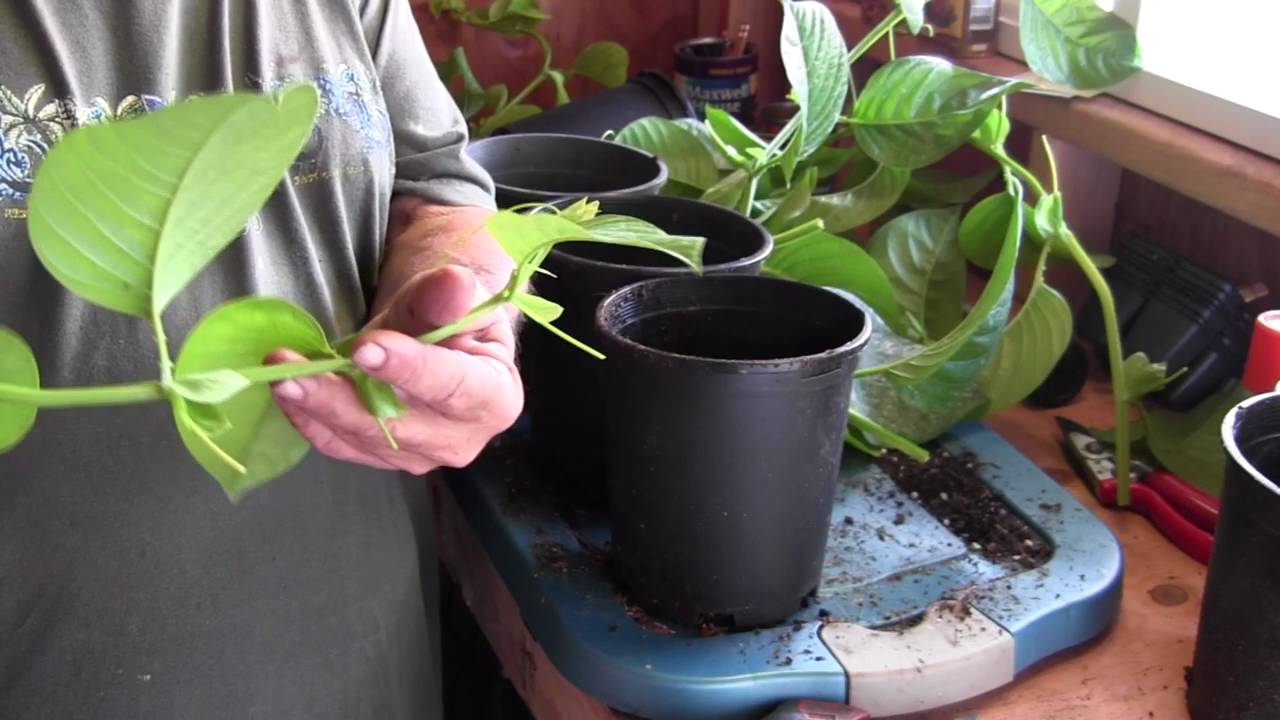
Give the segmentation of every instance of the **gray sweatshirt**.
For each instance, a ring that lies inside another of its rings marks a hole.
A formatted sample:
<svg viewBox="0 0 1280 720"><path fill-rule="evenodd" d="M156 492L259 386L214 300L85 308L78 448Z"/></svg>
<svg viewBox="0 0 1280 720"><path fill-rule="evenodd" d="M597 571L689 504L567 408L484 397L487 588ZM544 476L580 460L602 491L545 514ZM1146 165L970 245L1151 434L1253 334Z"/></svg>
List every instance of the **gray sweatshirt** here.
<svg viewBox="0 0 1280 720"><path fill-rule="evenodd" d="M421 532L422 481L326 460L313 453L300 467L234 505L186 454L164 405L45 412L24 444L0 458L0 718L139 718L388 719L438 716L437 654L429 634L415 527ZM123 382L156 377L156 359L146 323L85 304L59 286L36 260L26 236L26 200L34 173L50 146L74 127L148 111L196 93L271 89L294 80L314 81L324 100L316 131L281 187L247 230L165 313L174 351L197 318L225 299L246 295L282 296L310 310L335 337L359 328L375 288L392 194L412 193L442 204L492 205L490 180L461 155L466 128L430 63L405 0L3 0L0 13L0 324L12 327L34 346L45 386Z"/></svg>

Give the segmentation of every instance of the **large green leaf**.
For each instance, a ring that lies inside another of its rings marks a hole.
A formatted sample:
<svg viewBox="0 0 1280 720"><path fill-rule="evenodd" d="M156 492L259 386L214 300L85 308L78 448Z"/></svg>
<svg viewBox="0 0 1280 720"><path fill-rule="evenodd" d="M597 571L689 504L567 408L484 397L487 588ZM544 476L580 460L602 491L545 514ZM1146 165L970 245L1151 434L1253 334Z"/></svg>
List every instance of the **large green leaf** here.
<svg viewBox="0 0 1280 720"><path fill-rule="evenodd" d="M629 62L629 54L625 47L611 40L591 43L576 58L570 68L573 73L587 77L607 87L612 88L620 86L626 82Z"/></svg>
<svg viewBox="0 0 1280 720"><path fill-rule="evenodd" d="M593 241L597 242L643 248L666 254L682 262L698 273L702 270L702 256L706 241L703 237L670 235L657 226L644 220L627 216L603 214L582 222L581 226Z"/></svg>
<svg viewBox="0 0 1280 720"><path fill-rule="evenodd" d="M238 472L201 436L185 403L175 403L175 416L183 441L194 458L221 484L228 496L234 500L294 467L306 455L309 446L278 408L267 385L255 385L214 406L230 421L230 427L213 439L222 453L244 466L244 473ZM230 367L250 367L261 364L264 357L276 348L287 347L312 358L335 355L320 325L307 312L283 300L272 298L246 298L225 303L203 318L186 338L173 370L177 379Z"/></svg>
<svg viewBox="0 0 1280 720"><path fill-rule="evenodd" d="M796 219L809 207L817 181L817 170L811 167L796 181L781 199L759 203L764 210L760 219L769 231L775 235L796 225Z"/></svg>
<svg viewBox="0 0 1280 720"><path fill-rule="evenodd" d="M936 373L976 335L989 336L1003 328L1012 299L1014 284L1014 271L1017 264L1023 227L1022 198L1022 185L1015 179L1006 174L1007 191L1018 201L1014 205L1020 210L1012 215L1005 236L1005 242L994 268L980 296L962 322L941 339L926 346L921 350L881 364L872 365L856 371L858 376L867 376L889 372L900 380L918 380Z"/></svg>
<svg viewBox="0 0 1280 720"><path fill-rule="evenodd" d="M886 272L899 303L906 312L921 322L929 339L941 338L962 321L966 282L966 269L956 238L960 210L953 208L921 210L906 213L880 227L869 242L869 253Z"/></svg>
<svg viewBox="0 0 1280 720"><path fill-rule="evenodd" d="M910 174L907 170L880 165L869 177L857 186L835 193L814 196L806 211L798 219L799 223L814 218L823 220L825 228L831 232L838 233L864 225L881 216L895 205L909 182Z"/></svg>
<svg viewBox="0 0 1280 720"><path fill-rule="evenodd" d="M487 101L486 91L480 84L470 66L466 56L465 48L457 46L444 61L437 64L436 68L442 82L447 85L456 77L460 77L462 82L462 91L456 98L460 109L466 119L472 118L483 110Z"/></svg>
<svg viewBox="0 0 1280 720"><path fill-rule="evenodd" d="M712 151L695 132L684 125L665 118L649 117L630 123L615 136L614 141L644 150L660 158L668 166L668 179L705 191L720 181L720 174Z"/></svg>
<svg viewBox="0 0 1280 720"><path fill-rule="evenodd" d="M1250 395L1241 385L1235 384L1209 397L1187 413L1173 413L1157 410L1144 411L1147 444L1158 461L1172 473L1216 496L1221 494L1223 477L1227 461L1221 435L1221 427L1228 412Z"/></svg>
<svg viewBox="0 0 1280 720"><path fill-rule="evenodd" d="M1015 204L1013 198L1007 193L999 193L987 197L972 207L966 214L959 227L959 239L960 247L965 259L977 266L988 270L993 268L1003 247L1006 233ZM1022 202L1024 217L1030 217L1031 208ZM1028 222L1025 227L1029 229L1033 225Z"/></svg>
<svg viewBox="0 0 1280 720"><path fill-rule="evenodd" d="M997 166L970 176L961 175L937 168L921 168L911 172L910 179L900 198L900 203L916 209L966 204L976 195L994 181L1001 172Z"/></svg>
<svg viewBox="0 0 1280 720"><path fill-rule="evenodd" d="M981 123L971 136L971 140L981 147L993 150L1003 150L1004 144L1011 130L1011 124L1004 107L1005 101L1002 100L1001 105L989 111Z"/></svg>
<svg viewBox="0 0 1280 720"><path fill-rule="evenodd" d="M903 332L906 322L890 281L883 270L870 255L854 242L827 232L816 232L802 238L777 246L766 261L764 268L767 273L781 277L818 286L840 288L862 299L896 332Z"/></svg>
<svg viewBox="0 0 1280 720"><path fill-rule="evenodd" d="M845 63L846 48L841 31L833 15L824 3L813 0L794 0L782 3L784 15L780 44L780 51L785 71L792 88L792 99L798 104L803 120L803 144L799 153L800 159L806 158L827 142L844 106L848 90L848 72Z"/></svg>
<svg viewBox="0 0 1280 720"><path fill-rule="evenodd" d="M1142 352L1136 352L1125 358L1122 367L1125 383L1126 394L1124 399L1130 402L1136 402L1145 396L1159 391L1179 376L1183 371L1170 374L1164 362L1152 363L1146 354Z"/></svg>
<svg viewBox="0 0 1280 720"><path fill-rule="evenodd" d="M273 97L239 94L209 96L185 101L140 118L84 127L71 133L51 150L38 172L30 199L29 235L36 254L50 273L73 292L102 307L142 317L157 313L239 233L251 215L265 203L310 134L318 107L318 94L313 86L302 84Z"/></svg>
<svg viewBox="0 0 1280 720"><path fill-rule="evenodd" d="M925 56L911 56L897 59L883 66L873 74L855 105L853 116L855 137L860 146L873 158L885 165L913 169L935 163L966 142L1004 95L1028 85L1024 82L987 75L956 66L940 58Z"/></svg>
<svg viewBox="0 0 1280 720"><path fill-rule="evenodd" d="M768 146L765 141L744 125L731 114L719 108L710 105L705 108L706 121L713 140L728 146L744 156L749 156L756 152L764 150Z"/></svg>
<svg viewBox="0 0 1280 720"><path fill-rule="evenodd" d="M756 181L752 175L744 170L735 170L704 192L701 198L703 201L733 209L740 209L749 204L750 199L754 194L754 185Z"/></svg>
<svg viewBox="0 0 1280 720"><path fill-rule="evenodd" d="M1070 342L1074 327L1072 311L1066 300L1043 280L1047 252L1041 251L1033 282L1022 307L1009 325L992 360L983 371L980 380L987 400L979 416L990 415L1020 402L1042 384L1056 365Z"/></svg>
<svg viewBox="0 0 1280 720"><path fill-rule="evenodd" d="M17 333L4 326L0 326L0 384L10 385L18 388L35 390L39 387L39 372L36 360L29 346ZM0 453L4 453L16 446L29 433L37 417L37 407L0 400Z"/></svg>
<svg viewBox="0 0 1280 720"><path fill-rule="evenodd" d="M1125 20L1098 7L1094 0L1024 0L1020 5L1020 42L1028 64L1032 70L1051 81L1081 89L1103 89L1124 80L1141 69L1141 58L1135 31Z"/></svg>

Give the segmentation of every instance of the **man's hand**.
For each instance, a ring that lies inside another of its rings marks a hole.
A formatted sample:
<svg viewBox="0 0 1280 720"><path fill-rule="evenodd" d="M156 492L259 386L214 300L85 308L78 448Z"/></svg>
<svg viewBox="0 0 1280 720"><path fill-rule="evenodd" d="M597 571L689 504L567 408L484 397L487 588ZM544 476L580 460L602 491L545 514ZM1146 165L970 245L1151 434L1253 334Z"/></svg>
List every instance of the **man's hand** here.
<svg viewBox="0 0 1280 720"><path fill-rule="evenodd" d="M409 412L386 423L400 448L393 451L377 422L361 402L350 379L335 375L321 375L277 383L274 394L280 407L303 436L322 453L335 458L379 468L422 474L441 466L461 467L471 463L493 436L511 427L523 406L523 392L515 362L515 332L508 315L497 310L474 327L435 346L422 345L415 337L456 320L489 295L469 270L460 266L449 266L419 274L406 282L371 322L357 344L352 358L363 371L396 387ZM269 357L268 362L291 362L305 359L290 350L278 350Z"/></svg>

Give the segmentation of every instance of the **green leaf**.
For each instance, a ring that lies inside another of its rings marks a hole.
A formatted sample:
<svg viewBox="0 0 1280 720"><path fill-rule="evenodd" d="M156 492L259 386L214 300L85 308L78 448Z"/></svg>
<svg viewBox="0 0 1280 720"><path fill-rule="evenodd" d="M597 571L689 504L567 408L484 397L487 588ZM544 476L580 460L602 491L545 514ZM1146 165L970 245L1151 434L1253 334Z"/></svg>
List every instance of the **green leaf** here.
<svg viewBox="0 0 1280 720"><path fill-rule="evenodd" d="M869 243L870 254L885 271L894 290L896 298L905 311L921 321L929 338L941 338L962 320L966 281L966 269L956 238L959 216L958 209L915 210L899 216L878 229Z"/></svg>
<svg viewBox="0 0 1280 720"><path fill-rule="evenodd" d="M626 126L615 136L615 142L645 150L660 158L667 165L669 179L704 191L713 186L720 180L720 174L712 152L699 136L682 124L664 118L651 117L638 120Z"/></svg>
<svg viewBox="0 0 1280 720"><path fill-rule="evenodd" d="M1002 149L1011 129L1011 125L1002 101L1001 106L991 109L971 136L971 140L980 146L990 149Z"/></svg>
<svg viewBox="0 0 1280 720"><path fill-rule="evenodd" d="M824 179L832 176L854 161L865 157L861 150L855 145L847 147L824 147L819 149L804 162L802 166L813 167L817 169L819 179Z"/></svg>
<svg viewBox="0 0 1280 720"><path fill-rule="evenodd" d="M978 193L991 184L1001 173L997 166L972 176L960 175L936 168L922 168L911 172L909 181L900 199L901 204L917 209L967 204Z"/></svg>
<svg viewBox="0 0 1280 720"><path fill-rule="evenodd" d="M765 214L761 219L769 231L775 235L799 223L792 222L809 207L817 180L816 169L811 168L792 185L789 191L778 201L765 204Z"/></svg>
<svg viewBox="0 0 1280 720"><path fill-rule="evenodd" d="M486 91L480 84L469 65L464 47L458 46L449 54L445 61L436 65L437 71L443 83L448 85L454 77L462 77L462 91L458 100L459 108L466 119L472 118L484 109L487 101Z"/></svg>
<svg viewBox="0 0 1280 720"><path fill-rule="evenodd" d="M705 108L707 124L714 138L745 155L750 155L752 151L762 151L767 147L767 143L730 114L719 108L710 105Z"/></svg>
<svg viewBox="0 0 1280 720"><path fill-rule="evenodd" d="M204 404L215 404L227 401L250 386L250 381L238 372L230 369L221 368L213 370L187 375L176 376L168 382L167 387L189 401Z"/></svg>
<svg viewBox="0 0 1280 720"><path fill-rule="evenodd" d="M17 333L6 327L0 325L0 383L27 389L37 389L39 385L39 369L32 350ZM34 426L37 414L37 407L10 402L0 401L0 453L5 453L21 442Z"/></svg>
<svg viewBox="0 0 1280 720"><path fill-rule="evenodd" d="M376 418L380 420L393 419L403 416L408 409L390 384L359 371L353 371L347 374L352 380L364 407Z"/></svg>
<svg viewBox="0 0 1280 720"><path fill-rule="evenodd" d="M896 333L906 327L906 321L889 280L881 266L864 250L854 242L827 232L816 232L805 237L777 246L766 261L764 269L767 273L780 277L817 286L840 288L865 301Z"/></svg>
<svg viewBox="0 0 1280 720"><path fill-rule="evenodd" d="M535 251L549 244L570 240L586 240L590 236L581 226L560 214L549 212L522 213L506 210L491 214L486 223L486 229L512 259L519 262Z"/></svg>
<svg viewBox="0 0 1280 720"><path fill-rule="evenodd" d="M800 159L806 158L827 142L844 106L848 90L848 71L845 63L846 49L842 33L833 15L824 3L813 0L794 0L782 3L784 15L780 44L780 52L787 78L792 88L791 97L797 105L803 121L803 145L800 150Z"/></svg>
<svg viewBox="0 0 1280 720"><path fill-rule="evenodd" d="M959 228L959 240L961 249L965 259L979 267L990 270L995 264L1003 247L1006 233L1014 207L1013 198L1007 193L999 193L987 197L972 207L966 214ZM1022 203L1024 216L1030 217L1030 207Z"/></svg>
<svg viewBox="0 0 1280 720"><path fill-rule="evenodd" d="M190 418L205 436L211 439L219 437L232 428L232 423L220 409L214 405L192 402L186 402L186 410Z"/></svg>
<svg viewBox="0 0 1280 720"><path fill-rule="evenodd" d="M488 19L481 24L488 29L507 34L512 34L533 32L543 21L550 19L550 15L542 11L535 0L497 0L489 6Z"/></svg>
<svg viewBox="0 0 1280 720"><path fill-rule="evenodd" d="M175 414L184 443L199 463L220 482L232 500L293 468L307 453L309 446L279 410L267 385L254 385L215 407L231 422L231 427L219 435L213 448L211 435L198 424L184 398L175 404ZM309 357L332 357L333 352L320 325L307 312L283 300L272 298L247 298L225 303L203 318L186 339L174 367L175 377L186 377L229 367L250 367L260 364L267 353L285 346ZM243 466L244 472L237 472L224 455Z"/></svg>
<svg viewBox="0 0 1280 720"><path fill-rule="evenodd" d="M1179 376L1183 371L1170 375L1166 363L1152 363L1144 353L1138 352L1131 355L1124 360L1122 370L1125 380L1127 393L1124 399L1129 402L1136 402L1146 395L1159 391Z"/></svg>
<svg viewBox="0 0 1280 720"><path fill-rule="evenodd" d="M753 180L752 176L744 170L736 170L705 191L701 198L703 201L733 209L741 208L744 199L751 191Z"/></svg>
<svg viewBox="0 0 1280 720"><path fill-rule="evenodd" d="M581 223L581 227L588 232L591 239L597 242L643 248L664 253L687 265L696 272L702 272L702 257L706 242L702 237L670 235L656 225L640 219L627 216L605 214L595 217Z"/></svg>
<svg viewBox="0 0 1280 720"><path fill-rule="evenodd" d="M989 337L1004 326L1013 293L1013 277L1019 253L1023 224L1023 212L1014 212L1006 232L1005 242L995 266L980 296L964 320L939 341L930 344L921 350L879 365L873 365L857 371L856 376L866 376L888 372L900 380L918 380L936 373L976 335ZM1021 208L1022 186L1017 180L1006 174L1007 191L1018 200L1014 207Z"/></svg>
<svg viewBox="0 0 1280 720"><path fill-rule="evenodd" d="M564 308L558 304L545 298L524 292L515 294L513 301L522 312L527 316L542 323L550 323L558 319L563 312Z"/></svg>
<svg viewBox="0 0 1280 720"><path fill-rule="evenodd" d="M500 128L523 119L539 114L542 110L537 105L529 104L514 104L508 105L485 120L476 131L476 137L487 137Z"/></svg>
<svg viewBox="0 0 1280 720"><path fill-rule="evenodd" d="M548 70L547 75L552 80L555 91L555 102L556 106L561 106L569 103L571 99L569 95L565 84L566 80L564 74L557 70Z"/></svg>
<svg viewBox="0 0 1280 720"><path fill-rule="evenodd" d="M1114 85L1141 70L1141 58L1135 31L1125 20L1098 7L1093 0L1027 0L1020 4L1020 42L1028 64L1034 72L1053 82L1081 89L1101 89Z"/></svg>
<svg viewBox="0 0 1280 720"><path fill-rule="evenodd" d="M825 228L830 232L839 233L864 225L879 217L896 204L910 179L910 171L881 165L865 180L855 187L835 193L814 196L807 210L797 219L799 223L815 218L823 220Z"/></svg>
<svg viewBox="0 0 1280 720"><path fill-rule="evenodd" d="M918 34L924 25L925 17L925 6L929 0L898 0L898 4L902 11L909 29L912 34Z"/></svg>
<svg viewBox="0 0 1280 720"><path fill-rule="evenodd" d="M1099 269L1106 269L1115 265L1117 261L1115 257L1107 254L1095 253L1090 253L1089 256L1091 262Z"/></svg>
<svg viewBox="0 0 1280 720"><path fill-rule="evenodd" d="M576 201L571 205L560 212L562 217L576 223L580 223L596 217L599 213L600 202L584 197Z"/></svg>
<svg viewBox="0 0 1280 720"><path fill-rule="evenodd" d="M940 58L925 56L911 56L897 59L883 66L874 73L856 104L852 118L856 140L866 153L882 164L912 169L935 163L966 142L1004 95L1028 85L1024 82L987 75L956 66Z"/></svg>
<svg viewBox="0 0 1280 720"><path fill-rule="evenodd" d="M1074 323L1071 307L1063 297L1045 282L1044 273L1048 253L1041 251L1032 286L1022 307L1009 325L992 360L982 372L980 382L987 400L978 417L990 415L1021 402L1041 385L1062 357L1073 335Z"/></svg>
<svg viewBox="0 0 1280 720"><path fill-rule="evenodd" d="M804 131L802 127L798 127L788 142L785 149L778 158L777 165L782 174L784 184L790 185L798 168L802 151L804 147Z"/></svg>
<svg viewBox="0 0 1280 720"><path fill-rule="evenodd" d="M484 90L485 96L483 109L489 109L495 112L507 103L509 92L507 85L499 83L489 86Z"/></svg>
<svg viewBox="0 0 1280 720"><path fill-rule="evenodd" d="M318 107L318 93L310 84L292 87L275 96L217 95L187 100L138 118L78 128L51 149L37 174L30 199L28 228L33 248L47 270L65 286L91 302L116 311L142 317L157 313L237 235L275 189L311 132Z"/></svg>
<svg viewBox="0 0 1280 720"><path fill-rule="evenodd" d="M629 62L629 54L625 47L615 42L605 41L589 44L575 59L570 69L575 74L585 76L609 88L621 86L626 82Z"/></svg>
<svg viewBox="0 0 1280 720"><path fill-rule="evenodd" d="M1172 413L1156 410L1144 411L1143 416L1147 429L1146 442L1158 461L1171 472L1215 496L1220 496L1227 461L1221 435L1222 425L1228 412L1250 395L1240 384L1235 384L1207 398L1187 413Z"/></svg>

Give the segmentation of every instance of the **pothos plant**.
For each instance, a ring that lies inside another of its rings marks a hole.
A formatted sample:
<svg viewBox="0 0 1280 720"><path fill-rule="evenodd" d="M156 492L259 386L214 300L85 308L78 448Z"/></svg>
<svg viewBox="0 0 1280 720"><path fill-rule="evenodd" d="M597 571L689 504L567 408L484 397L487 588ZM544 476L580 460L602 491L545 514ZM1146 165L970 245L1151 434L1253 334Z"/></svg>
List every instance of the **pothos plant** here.
<svg viewBox="0 0 1280 720"><path fill-rule="evenodd" d="M312 85L296 85L272 95L231 94L191 99L138 118L75 129L51 150L37 173L30 198L28 230L32 249L48 272L71 292L98 306L149 321L154 333L158 378L131 383L89 387L41 387L37 362L28 344L14 332L0 325L0 454L14 448L32 428L41 409L165 402L171 406L177 431L192 456L234 499L287 471L304 457L309 447L273 402L267 383L321 373L342 373L352 378L367 409L382 423L406 411L392 387L359 371L349 357L351 341L327 337L319 322L300 307L269 296L234 299L212 310L194 326L174 358L164 331L163 314L184 289L234 239L277 187L312 131L320 102ZM420 336L422 343L437 343L469 328L478 318L506 304L598 358L601 354L568 336L553 324L562 308L523 290L553 246L570 240L636 246L664 252L699 270L704 239L668 235L650 223L623 216L598 214L598 204L584 200L564 209L536 206L497 212L485 227L517 263L507 285L456 322ZM303 353L308 362L270 366L260 364L267 353L282 345Z"/></svg>
<svg viewBox="0 0 1280 720"><path fill-rule="evenodd" d="M522 36L534 39L542 51L543 60L539 71L524 88L513 95L505 84L481 85L471 68L464 48L457 46L437 68L443 82L450 86L457 77L461 84L454 92L456 102L470 124L472 137L486 137L501 127L542 112L540 107L527 101L537 89L550 82L554 88L556 106L572 101L567 89L567 81L574 76L586 77L608 88L618 87L627 81L629 52L618 43L610 41L595 42L584 48L567 68L553 68L551 45L538 28L552 16L540 9L537 0L495 0L484 10L469 9L463 0L431 0L429 7L435 18L445 17L467 25L512 36Z"/></svg>
<svg viewBox="0 0 1280 720"><path fill-rule="evenodd" d="M766 273L843 290L859 298L877 316L882 329L858 370L849 415L848 442L872 454L893 446L921 460L928 455L920 446L961 420L985 417L1021 401L1045 379L1068 345L1073 329L1071 308L1045 280L1045 266L1054 260L1074 263L1085 275L1103 307L1115 398L1118 466L1129 468L1129 396L1112 294L1098 266L1066 223L1049 145L1050 177L1042 181L1004 147L1011 128L1005 98L1033 86L1028 82L976 72L935 56L892 57L860 88L851 66L884 37L891 43L900 25L913 34L925 30L924 0L904 0L850 49L825 4L811 0L782 0L781 55L797 112L775 137L762 137L716 108L707 108L705 122L646 118L620 130L616 140L654 152L668 163L671 181L664 192L692 196L731 207L758 220L775 234L775 250L765 264ZM1021 0L1021 44L1031 69L1049 81L1082 89L1106 88L1140 69L1140 56L1133 28L1088 0ZM995 160L994 170L976 177L952 177L931 166L967 144ZM966 310L966 261L990 272L978 299ZM1033 279L1020 310L1013 312L1015 276L1019 265L1031 266ZM865 248L841 235L872 223L878 226ZM843 171L848 189L820 194L818 182ZM975 195L999 176L1005 189L966 207ZM1128 502L1127 472L1122 472L1120 502Z"/></svg>

